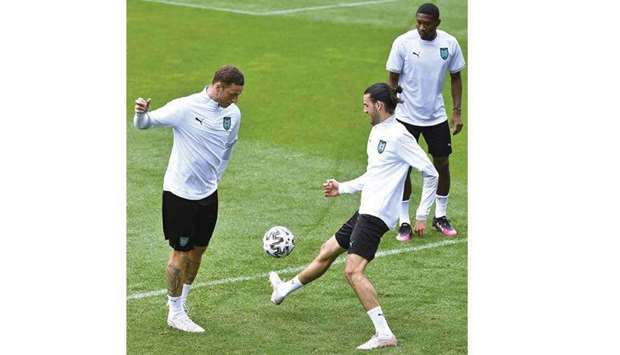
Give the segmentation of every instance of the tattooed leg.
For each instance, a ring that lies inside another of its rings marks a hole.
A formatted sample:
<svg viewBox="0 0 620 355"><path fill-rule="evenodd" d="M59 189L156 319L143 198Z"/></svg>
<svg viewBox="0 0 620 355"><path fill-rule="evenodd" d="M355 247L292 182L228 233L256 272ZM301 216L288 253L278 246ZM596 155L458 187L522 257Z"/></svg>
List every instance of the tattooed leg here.
<svg viewBox="0 0 620 355"><path fill-rule="evenodd" d="M177 297L181 295L183 282L182 278L184 269L187 267L186 256L187 253L173 250L170 255L167 267L166 274L167 283L168 289L168 295L173 297Z"/></svg>

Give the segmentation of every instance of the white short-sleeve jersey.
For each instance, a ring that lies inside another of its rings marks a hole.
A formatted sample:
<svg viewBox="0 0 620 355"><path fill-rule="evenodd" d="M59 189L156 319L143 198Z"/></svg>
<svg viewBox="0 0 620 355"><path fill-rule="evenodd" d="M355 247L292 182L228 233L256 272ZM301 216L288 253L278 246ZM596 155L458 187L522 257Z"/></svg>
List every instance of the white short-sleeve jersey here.
<svg viewBox="0 0 620 355"><path fill-rule="evenodd" d="M404 103L397 105L395 112L399 119L416 126L431 126L441 123L447 119L442 92L444 80L447 72L454 73L461 71L465 66L464 58L457 40L452 35L438 29L436 38L430 42L420 38L418 31L414 29L396 38L392 46L386 65L388 71L399 74L399 84L403 90L400 96Z"/></svg>
<svg viewBox="0 0 620 355"><path fill-rule="evenodd" d="M135 114L134 119L134 126L142 129L154 126L171 127L173 134L173 144L168 165L164 179L163 189L183 198L191 200L197 200L207 197L215 191L231 156L233 147L238 138L241 116L239 108L233 103L225 109L221 107L206 94L206 87L202 92L174 100L159 109L143 114Z"/></svg>
<svg viewBox="0 0 620 355"><path fill-rule="evenodd" d="M425 220L435 199L438 180L438 173L426 154L417 143L415 139L406 129L403 125L396 120L394 115L373 127L370 134L367 147L368 163L366 172L361 176L353 180L339 183L339 193L351 193L362 190L359 214L368 214L379 218L390 228L394 227L398 219L404 188L404 183L410 166L421 172L423 179L423 189L419 206L416 213L416 219Z"/></svg>

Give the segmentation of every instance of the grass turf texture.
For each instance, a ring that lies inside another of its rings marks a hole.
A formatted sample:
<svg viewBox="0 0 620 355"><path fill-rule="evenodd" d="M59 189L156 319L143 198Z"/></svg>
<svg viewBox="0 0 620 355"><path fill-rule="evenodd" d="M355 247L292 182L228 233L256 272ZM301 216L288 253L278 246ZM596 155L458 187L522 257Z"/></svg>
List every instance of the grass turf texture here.
<svg viewBox="0 0 620 355"><path fill-rule="evenodd" d="M165 288L164 272L169 250L161 231L161 187L173 137L168 129L135 130L131 125L133 101L138 96L150 97L155 108L174 98L199 91L219 65L233 62L244 71L247 83L239 105L242 111L241 137L219 189L220 213L215 233L196 282L249 275L306 264L313 258L321 244L358 208L359 194L326 201L319 185L330 176L342 181L361 175L366 165L365 145L370 127L361 107L361 94L368 85L386 79L385 61L393 39L411 25L417 2L401 1L380 5L299 13L282 16L259 17L130 0L127 8L127 55L127 294ZM183 334L166 328L164 296L127 301L127 345L129 353L165 354L170 353L350 353L373 333L372 324L344 279L342 264L334 266L324 277L288 298L280 307L269 303L270 289L267 280L255 280L194 289L189 297L193 318L208 330L202 335ZM400 340L400 347L382 352L429 354L466 354L467 342L467 249L465 243L407 254L399 254L373 260L367 272L379 292L379 298L391 327ZM465 130L453 139L454 151L451 160L452 183L449 214L461 238L467 238L467 210L466 195L467 119L464 111ZM261 249L262 233L276 223L289 227L297 235L297 247L291 256L280 260L268 257ZM440 3L443 21L441 28L457 36L466 55L466 1L444 1ZM235 1L236 8L263 11L286 8L325 5L329 1L263 1ZM379 250L399 248L393 232L386 233ZM419 245L444 239L430 229L424 240L415 239L410 245ZM418 203L420 180L416 175L411 212ZM447 106L451 105L448 82L444 90ZM231 7L228 2L214 1L212 6Z"/></svg>

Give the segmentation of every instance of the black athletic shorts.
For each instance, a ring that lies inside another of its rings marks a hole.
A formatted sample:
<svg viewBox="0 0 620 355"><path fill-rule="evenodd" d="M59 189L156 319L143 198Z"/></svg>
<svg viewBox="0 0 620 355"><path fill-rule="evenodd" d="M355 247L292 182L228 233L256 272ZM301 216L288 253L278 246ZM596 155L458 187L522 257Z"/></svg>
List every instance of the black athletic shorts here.
<svg viewBox="0 0 620 355"><path fill-rule="evenodd" d="M428 151L432 157L447 157L452 153L451 140L451 135L448 122L447 120L442 123L432 126L417 126L406 123L399 120L398 121L403 124L410 133L415 137L416 141L419 141L420 134L422 134L428 146Z"/></svg>
<svg viewBox="0 0 620 355"><path fill-rule="evenodd" d="M389 229L381 219L371 215L363 214L359 215L357 210L354 215L336 232L335 237L341 247L348 250L348 254L355 254L363 257L370 262L374 259L377 250L380 243L381 238Z"/></svg>
<svg viewBox="0 0 620 355"><path fill-rule="evenodd" d="M162 206L163 227L165 238L173 249L179 251L187 251L192 250L195 246L206 247L209 243L217 221L218 209L218 196L216 191L204 199L198 200L190 200L182 198L168 191L164 191Z"/></svg>

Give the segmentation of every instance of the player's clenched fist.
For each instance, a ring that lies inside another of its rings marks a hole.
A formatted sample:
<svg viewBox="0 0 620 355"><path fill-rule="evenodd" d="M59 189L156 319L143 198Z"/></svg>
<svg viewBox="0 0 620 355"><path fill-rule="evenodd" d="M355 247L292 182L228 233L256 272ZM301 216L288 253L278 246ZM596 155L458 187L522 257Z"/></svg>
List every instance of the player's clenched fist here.
<svg viewBox="0 0 620 355"><path fill-rule="evenodd" d="M332 179L328 179L323 185L323 188L325 197L334 197L339 195L339 191L338 190L339 184L336 180Z"/></svg>
<svg viewBox="0 0 620 355"><path fill-rule="evenodd" d="M136 99L135 104L135 112L140 113L144 113L148 111L151 99L146 99L146 100L140 97L141 98Z"/></svg>

